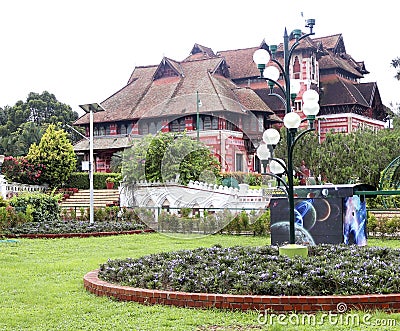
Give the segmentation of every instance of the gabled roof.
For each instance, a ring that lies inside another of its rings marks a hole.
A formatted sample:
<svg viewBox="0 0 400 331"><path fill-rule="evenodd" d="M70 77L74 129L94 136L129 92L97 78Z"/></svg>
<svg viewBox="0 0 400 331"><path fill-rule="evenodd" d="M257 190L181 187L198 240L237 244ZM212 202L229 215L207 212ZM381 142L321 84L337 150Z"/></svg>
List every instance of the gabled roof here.
<svg viewBox="0 0 400 331"><path fill-rule="evenodd" d="M190 54L184 61L189 61L202 59L206 59L216 57L216 56L211 48L200 45L196 43L193 47Z"/></svg>
<svg viewBox="0 0 400 331"><path fill-rule="evenodd" d="M320 70L337 69L341 69L347 72L352 75L356 78L363 78L362 70L364 74L365 73L369 73L365 70L358 69L358 64L349 56L344 55L340 56L332 54L332 51L328 51L327 54L322 56L318 61Z"/></svg>
<svg viewBox="0 0 400 331"><path fill-rule="evenodd" d="M253 47L251 48L241 49L222 51L217 52L217 56L224 57L229 66L229 70L231 79L238 79L246 77L258 77L260 73L253 61L253 55L256 50L261 47Z"/></svg>
<svg viewBox="0 0 400 331"><path fill-rule="evenodd" d="M355 84L339 76L335 76L328 81L324 81L323 92L320 97L320 103L321 107L326 106L349 105L359 105L368 108L371 106L368 96L363 94L358 87L359 84ZM365 95L367 98L366 100Z"/></svg>
<svg viewBox="0 0 400 331"><path fill-rule="evenodd" d="M135 68L127 85L109 98L102 102L102 106L107 111L94 114L94 122L105 122L173 116L182 116L190 114L196 114L197 110L196 103L196 92L199 93L202 103L199 113L220 112L230 113L234 112L242 114L247 111L263 111L271 114L273 113L252 89L237 86L230 78L225 59L220 57L215 57L209 59L178 62L164 58L160 66L152 66ZM89 118L85 115L74 123L79 124L88 124Z"/></svg>
<svg viewBox="0 0 400 331"><path fill-rule="evenodd" d="M340 53L346 53L346 51L343 39L342 34L336 34L334 35L317 38L312 39L316 43L322 43L323 47L328 50L332 51L332 52L337 54Z"/></svg>

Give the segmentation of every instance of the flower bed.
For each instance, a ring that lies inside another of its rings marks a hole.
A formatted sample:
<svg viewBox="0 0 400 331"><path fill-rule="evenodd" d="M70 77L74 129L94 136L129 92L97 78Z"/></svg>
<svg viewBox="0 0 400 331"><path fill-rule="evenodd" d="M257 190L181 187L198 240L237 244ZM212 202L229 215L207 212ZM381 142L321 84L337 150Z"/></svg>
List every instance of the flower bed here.
<svg viewBox="0 0 400 331"><path fill-rule="evenodd" d="M309 247L309 258L296 257L291 259L278 254L278 248L274 246L252 247L237 247L223 248L218 246L149 255L138 259L110 260L100 266L99 279L120 285L148 289L202 293L212 293L242 295L285 295L289 296L308 295L312 296L327 295L385 294L400 293L400 278L397 273L400 268L400 250L386 248L339 245L321 245Z"/></svg>
<svg viewBox="0 0 400 331"><path fill-rule="evenodd" d="M29 222L10 227L6 229L5 234L8 237L24 237L29 238L52 237L95 236L119 234L142 233L140 232L149 231L147 227L142 224L139 224L135 222L126 221L106 222L107 221L90 223L87 221L74 221L70 220L66 221L56 220L58 221L46 222Z"/></svg>

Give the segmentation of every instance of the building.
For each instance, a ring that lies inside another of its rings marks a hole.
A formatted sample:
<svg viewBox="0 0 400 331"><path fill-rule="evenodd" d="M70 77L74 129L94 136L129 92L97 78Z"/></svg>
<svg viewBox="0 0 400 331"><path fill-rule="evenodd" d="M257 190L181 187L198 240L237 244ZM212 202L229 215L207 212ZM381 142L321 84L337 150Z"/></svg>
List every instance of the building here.
<svg viewBox="0 0 400 331"><path fill-rule="evenodd" d="M214 52L210 48L195 44L187 58L182 61L177 61L164 57L159 64L136 67L125 86L100 104L107 111L94 114L94 137L95 167L96 171L109 171L111 156L117 151L129 146L133 140L147 134L154 134L158 132L186 132L208 145L221 162L223 171L258 171L260 167L255 152L264 130L274 125L281 125L285 110L278 98L269 95L269 88L267 82L259 78L259 72L252 59L253 53L260 48L268 49L268 45L263 41L260 46L243 49ZM301 89L294 102L294 110L301 112L302 105L301 98L304 91L308 89L316 89L320 95L320 112L317 123L318 132L322 141L328 131L347 132L366 126L376 129L383 129L386 116L385 107L382 103L376 83L360 83L361 79L368 73L363 62L357 62L346 52L342 34L314 39L308 37L301 41L292 57L291 79L299 81ZM84 138L74 146L76 152L83 153L88 160L89 144ZM86 113L74 123L85 127L89 136L89 117ZM283 58L283 46L279 45L276 55L278 60Z"/></svg>

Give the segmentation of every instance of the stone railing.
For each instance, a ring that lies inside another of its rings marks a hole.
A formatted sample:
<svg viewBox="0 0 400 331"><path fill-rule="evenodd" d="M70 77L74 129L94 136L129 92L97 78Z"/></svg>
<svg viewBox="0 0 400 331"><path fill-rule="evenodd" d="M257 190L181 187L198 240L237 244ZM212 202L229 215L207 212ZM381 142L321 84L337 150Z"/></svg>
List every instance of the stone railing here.
<svg viewBox="0 0 400 331"><path fill-rule="evenodd" d="M15 182L9 183L6 180L3 175L0 175L0 194L4 199L8 199L15 195L16 195L22 192L42 192L46 190L48 186L40 185L31 185L16 183Z"/></svg>

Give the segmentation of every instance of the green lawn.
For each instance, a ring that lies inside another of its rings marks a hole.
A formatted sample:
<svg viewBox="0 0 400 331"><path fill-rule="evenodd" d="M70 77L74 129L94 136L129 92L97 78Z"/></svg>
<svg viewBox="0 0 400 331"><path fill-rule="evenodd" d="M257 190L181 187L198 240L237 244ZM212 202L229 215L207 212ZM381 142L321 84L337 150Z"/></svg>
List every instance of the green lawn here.
<svg viewBox="0 0 400 331"><path fill-rule="evenodd" d="M163 330L311 330L400 330L400 314L373 313L370 322L375 323L381 319L383 324L397 323L397 327L368 326L364 325L354 328L338 323L334 327L327 319L321 326L294 326L286 320L287 326L281 326L276 319L274 325L260 325L257 320L258 312L238 312L215 310L199 310L160 306L146 306L130 302L119 302L106 297L97 297L85 291L82 279L85 273L97 268L108 259L135 257L157 252L193 248L201 246L208 247L218 243L224 246L269 244L269 238L228 236L210 236L194 240L172 238L157 234L133 235L97 238L45 239L22 239L15 243L0 242L0 330ZM369 240L369 245L382 245L400 248L400 241L387 241ZM362 318L366 313L358 313Z"/></svg>

